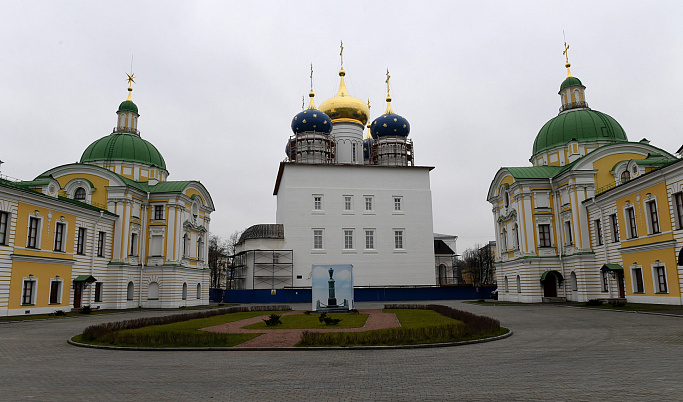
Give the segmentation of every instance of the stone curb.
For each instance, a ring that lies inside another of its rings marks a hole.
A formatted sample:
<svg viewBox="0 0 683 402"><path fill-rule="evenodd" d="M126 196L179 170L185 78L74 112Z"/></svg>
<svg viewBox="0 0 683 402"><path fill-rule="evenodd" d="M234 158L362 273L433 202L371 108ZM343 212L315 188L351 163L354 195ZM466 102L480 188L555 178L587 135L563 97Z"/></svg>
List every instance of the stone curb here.
<svg viewBox="0 0 683 402"><path fill-rule="evenodd" d="M628 310L610 309L604 309L587 307L579 306L559 306L557 307L571 308L582 309L586 310L614 312L627 313L641 314L656 315L683 318L683 314L660 313L651 311Z"/></svg>
<svg viewBox="0 0 683 402"><path fill-rule="evenodd" d="M201 347L191 348L187 347L181 348L161 348L139 347L125 347L109 346L85 344L68 339L67 342L73 346L109 350L142 351L315 351L338 350L378 350L401 349L415 349L445 347L461 346L500 340L510 337L514 332L508 329L507 333L498 336L468 341L453 342L426 344L386 346L360 346L338 347Z"/></svg>

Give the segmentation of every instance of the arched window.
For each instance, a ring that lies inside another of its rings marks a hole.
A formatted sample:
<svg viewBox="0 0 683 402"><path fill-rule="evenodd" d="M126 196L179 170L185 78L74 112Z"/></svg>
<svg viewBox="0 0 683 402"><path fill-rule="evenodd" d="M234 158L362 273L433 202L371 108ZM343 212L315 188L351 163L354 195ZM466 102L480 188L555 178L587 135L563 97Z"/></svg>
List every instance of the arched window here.
<svg viewBox="0 0 683 402"><path fill-rule="evenodd" d="M505 228L503 227L501 231L501 239L502 251L504 252L508 250L507 241L507 232Z"/></svg>
<svg viewBox="0 0 683 402"><path fill-rule="evenodd" d="M82 187L78 187L75 191L74 195L74 199L78 200L82 200L81 201L86 199L86 190Z"/></svg>
<svg viewBox="0 0 683 402"><path fill-rule="evenodd" d="M505 281L504 279L505 285L505 293L509 293L509 283L508 278L509 277L505 276Z"/></svg>
<svg viewBox="0 0 683 402"><path fill-rule="evenodd" d="M626 171L622 172L621 177L620 179L622 184L628 182L630 179L630 174L628 170L624 170Z"/></svg>
<svg viewBox="0 0 683 402"><path fill-rule="evenodd" d="M197 293L196 297L197 299L201 299L201 285L199 282L197 285Z"/></svg>
<svg viewBox="0 0 683 402"><path fill-rule="evenodd" d="M570 279L571 287L572 291L577 291L578 289L577 277L575 273L575 272L572 271L570 275Z"/></svg>
<svg viewBox="0 0 683 402"><path fill-rule="evenodd" d="M187 283L183 283L182 290L182 300L187 300Z"/></svg>
<svg viewBox="0 0 683 402"><path fill-rule="evenodd" d="M513 247L515 250L519 249L519 236L518 232L519 230L518 225L516 222L513 227Z"/></svg>
<svg viewBox="0 0 683 402"><path fill-rule="evenodd" d="M149 284L148 291L148 300L158 300L159 298L159 284L156 282L152 282Z"/></svg>
<svg viewBox="0 0 683 402"><path fill-rule="evenodd" d="M520 275L517 275L516 278L517 293L521 293L521 280Z"/></svg>
<svg viewBox="0 0 683 402"><path fill-rule="evenodd" d="M128 283L127 288L127 300L129 300L129 301L134 299L134 285L132 281Z"/></svg>
<svg viewBox="0 0 683 402"><path fill-rule="evenodd" d="M183 256L185 257L189 257L189 234L187 233L185 233L183 237Z"/></svg>
<svg viewBox="0 0 683 402"><path fill-rule="evenodd" d="M197 245L197 257L199 261L203 261L204 259L203 253L204 247L203 239L201 236L198 240Z"/></svg>

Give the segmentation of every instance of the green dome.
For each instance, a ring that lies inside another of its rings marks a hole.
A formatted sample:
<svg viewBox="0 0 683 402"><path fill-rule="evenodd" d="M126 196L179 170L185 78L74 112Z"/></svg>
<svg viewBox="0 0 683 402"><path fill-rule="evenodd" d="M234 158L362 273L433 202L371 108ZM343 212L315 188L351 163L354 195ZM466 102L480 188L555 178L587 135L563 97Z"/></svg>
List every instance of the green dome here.
<svg viewBox="0 0 683 402"><path fill-rule="evenodd" d="M568 87L575 86L583 86L581 82L578 78L570 76L565 79L562 83L560 87L560 91ZM137 108L136 111L137 113Z"/></svg>
<svg viewBox="0 0 683 402"><path fill-rule="evenodd" d="M122 102L119 106L118 112L131 112L131 111L137 114L138 114L138 108L135 104L135 103L129 100L127 100Z"/></svg>
<svg viewBox="0 0 683 402"><path fill-rule="evenodd" d="M533 155L557 146L562 146L574 139L580 142L605 141L614 142L619 142L628 141L625 132L619 123L609 115L594 110L586 109L575 109L560 114L546 123L539 132L535 140L533 147Z"/></svg>
<svg viewBox="0 0 683 402"><path fill-rule="evenodd" d="M166 170L165 160L154 145L134 134L122 133L115 133L99 139L88 146L82 155L80 162L107 161L107 160L120 161L137 162L157 167Z"/></svg>

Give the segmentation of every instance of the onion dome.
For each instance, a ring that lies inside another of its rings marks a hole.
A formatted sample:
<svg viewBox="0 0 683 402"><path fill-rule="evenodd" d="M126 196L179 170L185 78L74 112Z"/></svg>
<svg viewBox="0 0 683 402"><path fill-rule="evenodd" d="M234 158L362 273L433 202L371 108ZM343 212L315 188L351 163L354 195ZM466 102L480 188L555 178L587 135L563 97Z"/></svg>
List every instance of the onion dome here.
<svg viewBox="0 0 683 402"><path fill-rule="evenodd" d="M364 139L363 144L363 150L364 158L365 160L369 159L370 155L370 149L374 143L374 139L369 136Z"/></svg>
<svg viewBox="0 0 683 402"><path fill-rule="evenodd" d="M365 126L369 119L369 110L366 104L361 100L350 95L346 88L344 79L345 73L343 68L339 70L340 80L340 85L337 94L333 97L323 102L320 106L320 110L329 116L333 122L341 122L346 121L358 123Z"/></svg>
<svg viewBox="0 0 683 402"><path fill-rule="evenodd" d="M560 87L560 92L566 88L571 87L578 86L583 87L585 88L581 82L578 78L572 76L568 76L562 83Z"/></svg>
<svg viewBox="0 0 683 402"><path fill-rule="evenodd" d="M165 161L161 154L154 145L135 134L125 133L114 133L97 140L88 146L81 156L80 163L100 161L116 161L137 162L163 169L166 169Z"/></svg>
<svg viewBox="0 0 683 402"><path fill-rule="evenodd" d="M308 108L294 116L291 124L291 128L294 133L297 134L305 132L318 132L326 134L330 133L332 129L332 121L329 116L316 108L313 99L315 95L312 89L309 93L310 101Z"/></svg>
<svg viewBox="0 0 683 402"><path fill-rule="evenodd" d="M117 112L133 112L137 114L139 114L138 112L138 108L134 102L131 99L124 101L119 105L119 108Z"/></svg>
<svg viewBox="0 0 683 402"><path fill-rule="evenodd" d="M286 147L285 148L285 152L288 158L291 158L292 156L296 151L296 142L294 138L291 138L287 143Z"/></svg>
<svg viewBox="0 0 683 402"><path fill-rule="evenodd" d="M374 139L387 136L394 136L407 137L410 131L410 124L405 118L395 113L394 112L391 107L391 97L388 95L386 99L387 103L387 108L384 114L375 119L372 123L371 128L371 134Z"/></svg>

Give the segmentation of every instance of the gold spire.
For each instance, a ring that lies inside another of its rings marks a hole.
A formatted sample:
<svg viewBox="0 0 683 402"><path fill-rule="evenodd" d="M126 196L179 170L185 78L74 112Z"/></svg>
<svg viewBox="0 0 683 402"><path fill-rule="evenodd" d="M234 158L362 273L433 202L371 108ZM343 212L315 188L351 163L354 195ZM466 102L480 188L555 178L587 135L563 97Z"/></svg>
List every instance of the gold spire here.
<svg viewBox="0 0 683 402"><path fill-rule="evenodd" d="M569 62L568 57L568 53L569 45L567 45L565 35L563 30L564 46L563 56L564 55L565 55L566 61L565 67L567 68L567 78L572 77L572 75L570 71L570 67L571 65Z"/></svg>
<svg viewBox="0 0 683 402"><path fill-rule="evenodd" d="M305 97L306 96L302 95L302 110L304 110L305 104Z"/></svg>
<svg viewBox="0 0 683 402"><path fill-rule="evenodd" d="M314 99L315 94L313 90L313 69L312 64L311 62L310 77L310 81L311 83L309 95L310 99L310 103L309 104L308 109L316 109L316 104L315 106L313 97Z"/></svg>
<svg viewBox="0 0 683 402"><path fill-rule="evenodd" d="M365 138L366 139L372 138L371 133L371 122L368 118L368 121L367 126L368 130L367 134ZM370 105L370 101L369 98L367 102L368 110L369 111L371 107Z"/></svg>
<svg viewBox="0 0 683 402"><path fill-rule="evenodd" d="M341 40L340 43L340 58L341 62L340 65L340 69L343 70L343 40Z"/></svg>
<svg viewBox="0 0 683 402"><path fill-rule="evenodd" d="M128 90L129 94L128 95L127 101L132 101L131 94L132 96L132 83L135 83L134 79L133 66L133 56L131 56L131 72L130 74L126 73L127 77L128 85Z"/></svg>
<svg viewBox="0 0 683 402"><path fill-rule="evenodd" d="M386 114L394 114L394 113L391 107L391 101L392 99L390 95L390 83L389 85L390 76L388 68L387 67L386 74L386 82L385 80L387 87L387 98L386 96L387 107L385 113Z"/></svg>

